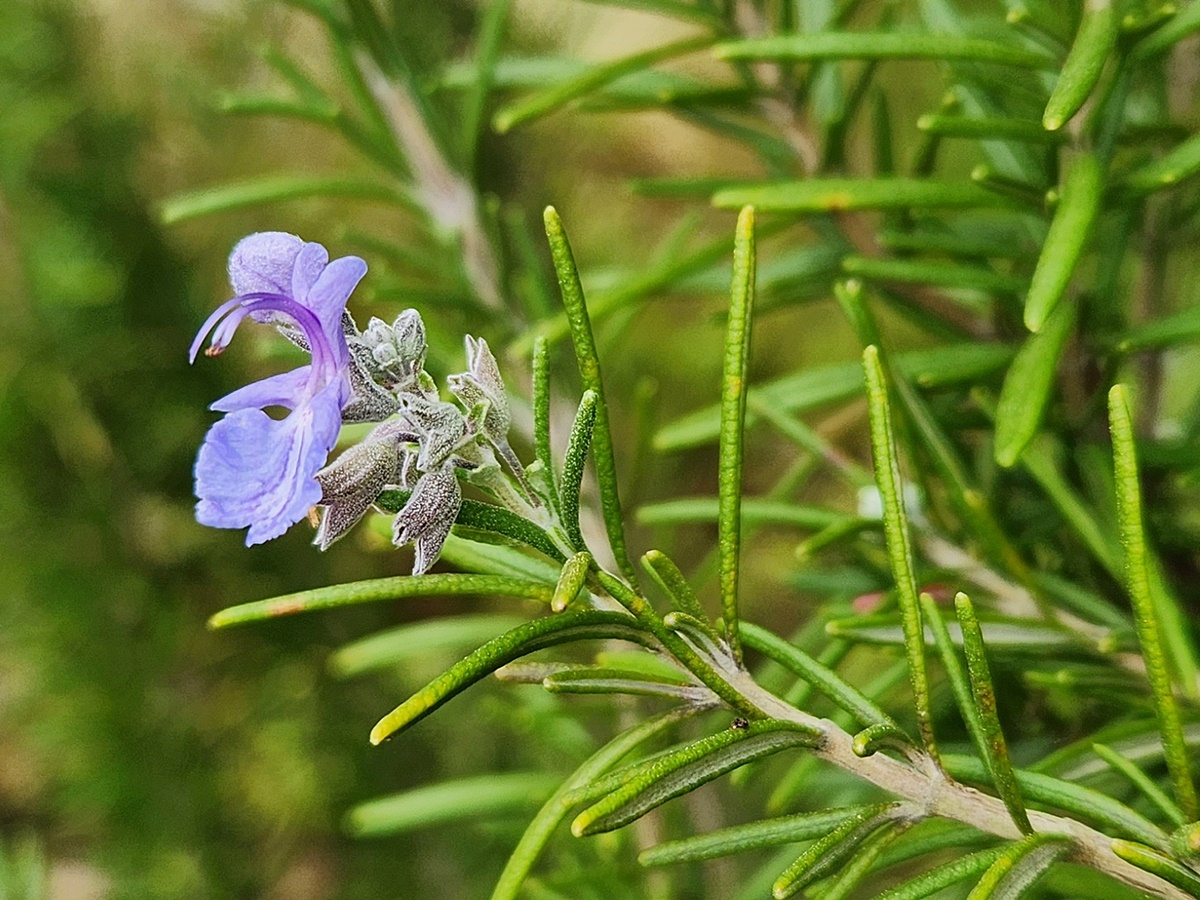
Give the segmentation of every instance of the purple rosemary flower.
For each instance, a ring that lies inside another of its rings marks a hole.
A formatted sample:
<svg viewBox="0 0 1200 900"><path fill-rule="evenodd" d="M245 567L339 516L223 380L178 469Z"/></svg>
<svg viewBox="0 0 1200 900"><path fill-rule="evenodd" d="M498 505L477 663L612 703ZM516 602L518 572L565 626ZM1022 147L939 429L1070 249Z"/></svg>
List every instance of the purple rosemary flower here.
<svg viewBox="0 0 1200 900"><path fill-rule="evenodd" d="M342 425L342 410L353 400L349 351L342 321L349 296L366 271L366 262L354 256L330 261L325 247L282 232L250 234L236 245L229 259L229 278L237 296L218 307L199 330L189 353L193 361L210 331L213 339L205 354L213 357L222 353L245 318L274 325L311 355L311 364L246 385L210 405L212 409L228 414L209 429L195 465L196 519L203 524L224 528L248 528L247 547L280 536L321 500L322 488L314 476L324 466ZM286 417L274 420L263 411L270 406L290 410Z"/></svg>

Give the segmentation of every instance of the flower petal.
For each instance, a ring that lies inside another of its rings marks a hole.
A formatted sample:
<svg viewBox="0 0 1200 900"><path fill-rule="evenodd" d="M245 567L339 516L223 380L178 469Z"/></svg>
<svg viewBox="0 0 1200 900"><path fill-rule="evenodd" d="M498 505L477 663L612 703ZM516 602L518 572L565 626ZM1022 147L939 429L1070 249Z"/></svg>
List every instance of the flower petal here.
<svg viewBox="0 0 1200 900"><path fill-rule="evenodd" d="M299 302L305 305L310 290L317 281L328 264L329 254L325 247L315 242L305 242L301 248L295 259L290 281L291 291L289 295Z"/></svg>
<svg viewBox="0 0 1200 900"><path fill-rule="evenodd" d="M210 409L221 412L232 412L243 409L263 409L272 405L292 410L303 401L307 384L311 374L311 365L305 365L291 371L271 376L245 386L230 393L211 404Z"/></svg>
<svg viewBox="0 0 1200 900"><path fill-rule="evenodd" d="M332 345L345 347L345 337L343 332L342 317L350 295L367 271L367 265L360 257L348 256L334 260L326 266L301 302L317 315Z"/></svg>
<svg viewBox="0 0 1200 900"><path fill-rule="evenodd" d="M231 284L236 294L269 293L291 296L295 263L304 243L298 236L282 232L261 232L244 237L234 248L228 261L228 271Z"/></svg>
<svg viewBox="0 0 1200 900"><path fill-rule="evenodd" d="M250 527L246 540L247 547L280 536L294 523L305 517L309 508L318 502L322 491L314 476L324 464L341 425L337 385L332 383L282 421L272 419L258 409L242 409L229 414L210 429L196 461L196 520L209 526L231 528Z"/></svg>

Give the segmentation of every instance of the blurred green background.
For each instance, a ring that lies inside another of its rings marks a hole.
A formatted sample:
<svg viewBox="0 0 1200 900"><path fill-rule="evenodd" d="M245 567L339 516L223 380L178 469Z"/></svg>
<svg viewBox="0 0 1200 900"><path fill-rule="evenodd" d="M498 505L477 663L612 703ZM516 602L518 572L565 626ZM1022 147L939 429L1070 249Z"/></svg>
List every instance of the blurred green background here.
<svg viewBox="0 0 1200 900"><path fill-rule="evenodd" d="M404 737L376 750L365 741L370 725L451 656L371 679L339 681L326 670L330 650L372 630L446 611L433 601L355 610L215 634L204 629L207 617L224 606L323 584L407 572L408 553L391 553L377 530L363 528L323 555L312 549L307 524L267 545L246 550L238 533L202 529L192 519L191 466L211 415L206 403L276 365L272 335L243 333L231 353L187 367L185 350L208 311L226 297L224 258L239 237L256 230L286 230L366 258L373 269L351 306L360 320L417 305L431 328L432 370L439 377L461 366L461 333L469 329L502 347L520 331L520 313L479 315L455 285L362 237L428 254L427 237L404 212L365 202L290 201L164 227L159 205L174 193L269 172L369 174L369 166L328 133L308 123L221 113L221 93L276 84L262 49L283 46L320 83L337 81L323 33L311 16L282 4L209 0L6 0L0 10L0 840L11 859L39 846L53 898L267 897L280 899L483 896L523 826L520 821L437 827L381 840L353 841L341 826L346 809L370 797L439 780L507 769L569 771L612 724L605 704L553 699L539 691L483 684ZM541 207L554 202L570 229L581 266L595 285L650 264L676 233L682 242L731 234L733 215L690 204L634 197L630 178L761 175L748 151L676 116L647 112L588 116L568 112L483 143L477 181L510 221L523 221L547 274L537 228ZM663 420L715 400L720 367L720 295L697 288L609 320L599 337L630 503L714 490L713 457L659 458L646 453L646 410ZM578 2L515 2L505 42L526 49L602 60L679 37L679 27L660 18ZM803 304L780 304L755 336L754 378L856 354L858 345L824 293ZM479 8L466 0L435 4L393 3L417 59L432 71L471 53ZM752 616L789 628L805 618L778 575L795 539L768 533L756 539L748 582ZM909 80L892 113L905 122L936 106L942 88L929 67L897 67ZM766 489L791 462L787 451L753 445L748 490ZM677 536L635 534L635 548L667 540L683 562L700 558L711 534L695 528ZM949 172L964 173L978 160L974 145L957 141L941 161ZM1194 255L1169 275L1173 296L1198 283ZM505 364L515 394L527 390L526 363L513 356ZM614 852L602 838L573 848L580 858ZM896 128L896 157L912 152L913 128ZM456 602L455 612L490 608L482 601ZM850 169L868 151L852 139ZM1175 372L1197 362L1184 352Z"/></svg>

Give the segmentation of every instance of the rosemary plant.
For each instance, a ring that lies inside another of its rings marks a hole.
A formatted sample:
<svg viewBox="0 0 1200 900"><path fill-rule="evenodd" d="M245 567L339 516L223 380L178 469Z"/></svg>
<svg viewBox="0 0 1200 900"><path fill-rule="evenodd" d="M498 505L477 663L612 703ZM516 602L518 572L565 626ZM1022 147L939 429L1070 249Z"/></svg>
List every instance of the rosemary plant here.
<svg viewBox="0 0 1200 900"><path fill-rule="evenodd" d="M610 694L622 727L565 778L513 772L424 787L354 809L350 828L374 835L449 819L488 818L545 797L497 878L492 898L596 896L603 879L551 846L611 831L627 834L605 863L633 891L620 854L637 855L651 896L967 896L1200 897L1200 816L1194 779L1200 676L1194 621L1197 393L1170 407L1165 359L1200 336L1200 322L1170 261L1193 244L1200 229L1200 135L1194 134L1198 3L1015 0L992 4L637 0L686 36L600 65L506 52L507 1L481 6L473 59L422 71L398 13L389 19L371 0L292 0L324 25L343 85L327 89L278 50L269 55L290 93L230 96L228 109L305 118L335 130L375 167L376 177L278 176L178 197L164 208L169 220L302 196L365 197L405 208L445 259L480 316L447 403L427 372L424 327L417 311L361 329L344 309L364 263L278 233L247 237L230 260L235 297L211 321L217 353L245 315L267 322L312 355L312 364L230 394L197 462L198 516L263 541L313 513L324 548L373 511L392 517L395 544L416 543L414 574L333 586L231 607L212 617L214 628L360 603L483 595L542 602L544 613L503 627L492 612L412 625L340 650L335 667L360 672L456 635L479 646L380 718L369 739L402 746L406 730L488 675L558 694ZM668 111L758 156L763 176L640 181L637 191L740 212L728 238L690 252L679 245L651 269L586 292L561 218L545 209L545 252L487 195L480 146L566 108ZM730 286L721 381L710 406L656 427L652 449L665 454L715 445L714 494L624 508L613 410L634 401L614 390L595 336L624 310L724 272ZM753 319L785 305L832 296L861 345L861 359L751 379ZM763 524L796 531L795 591L751 604L764 626L743 617L747 551ZM715 523L713 559L695 566L626 534L634 520L644 524ZM792 447L804 464L762 495L748 495L748 433ZM946 99L913 122L896 119L911 103L902 73L939 76ZM980 162L969 174L943 164L947 142L968 141ZM375 430L332 459L338 424L367 421ZM355 237L365 256L421 262L365 232ZM553 359L572 356L581 390L553 377ZM704 57L703 77L658 67L683 57ZM719 885L709 892L694 863L716 860ZM855 444L836 433L850 416L870 438ZM731 773L738 791L692 794ZM830 472L842 487L816 489L816 472ZM548 304L545 272L553 271L558 307ZM292 411L280 421L261 411L281 403ZM804 620L796 635L765 624ZM532 396L513 389L528 366Z"/></svg>

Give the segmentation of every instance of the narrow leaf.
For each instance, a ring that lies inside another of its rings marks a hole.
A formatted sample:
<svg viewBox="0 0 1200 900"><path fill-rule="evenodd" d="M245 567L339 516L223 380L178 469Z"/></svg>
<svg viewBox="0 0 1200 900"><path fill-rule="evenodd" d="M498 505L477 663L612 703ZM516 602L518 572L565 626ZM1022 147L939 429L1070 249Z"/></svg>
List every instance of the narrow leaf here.
<svg viewBox="0 0 1200 900"><path fill-rule="evenodd" d="M451 532L442 548L441 559L464 572L491 575L501 575L542 582L552 586L556 583L560 569L559 565L529 553L520 546L510 546L502 542L471 540ZM390 523L381 522L380 535L390 537L391 532Z"/></svg>
<svg viewBox="0 0 1200 900"><path fill-rule="evenodd" d="M320 197L368 200L407 207L413 207L413 200L393 187L372 181L334 176L277 175L253 179L177 195L163 203L160 213L161 222L168 225L217 213L290 200Z"/></svg>
<svg viewBox="0 0 1200 900"><path fill-rule="evenodd" d="M751 498L741 504L741 517L745 525L790 525L805 528L822 528L845 522L850 517L830 509L799 505L788 502ZM637 520L644 524L717 523L720 513L719 498L705 497L692 497L660 502L640 507L637 511Z"/></svg>
<svg viewBox="0 0 1200 900"><path fill-rule="evenodd" d="M710 706L717 702L715 696L702 686L682 681L678 678L661 680L642 673L599 667L580 667L565 669L547 674L542 681L543 688L551 693L582 694L622 694L640 696L666 697L699 706Z"/></svg>
<svg viewBox="0 0 1200 900"><path fill-rule="evenodd" d="M1037 123L1026 119L1001 117L974 117L934 114L925 114L918 119L917 126L920 131L948 137L972 138L981 140L994 139L1013 140L1034 143L1048 143L1055 144L1064 142L1068 137L1060 132L1048 132Z"/></svg>
<svg viewBox="0 0 1200 900"><path fill-rule="evenodd" d="M1194 897L1200 897L1200 877L1193 869L1183 865L1160 851L1140 843L1118 839L1112 842L1112 850L1119 858L1172 884Z"/></svg>
<svg viewBox="0 0 1200 900"><path fill-rule="evenodd" d="M911 826L908 821L890 821L874 832L858 849L851 859L829 878L822 890L821 900L845 900L853 894L861 896L857 891L863 880L874 868L879 857Z"/></svg>
<svg viewBox="0 0 1200 900"><path fill-rule="evenodd" d="M996 63L1036 69L1052 68L1055 64L1051 57L1011 44L981 39L923 33L837 32L827 31L756 38L729 42L718 45L715 51L719 58L730 59L806 61L852 59L915 59L960 60Z"/></svg>
<svg viewBox="0 0 1200 900"><path fill-rule="evenodd" d="M1070 840L1062 835L1031 834L1021 840L1006 847L985 873L980 881L968 896L968 900L1014 900L1024 895L1025 891L1044 874L1049 867L1070 849Z"/></svg>
<svg viewBox="0 0 1200 900"><path fill-rule="evenodd" d="M699 620L704 621L707 617L694 591L681 571L671 558L657 550L651 550L644 555L641 560L643 567L651 577L669 597L675 609L691 615Z"/></svg>
<svg viewBox="0 0 1200 900"><path fill-rule="evenodd" d="M493 890L491 900L515 900L525 880L553 833L570 811L572 805L566 799L573 790L590 783L602 775L630 752L689 714L689 709L680 709L650 718L616 737L586 760L566 779L533 818L511 855Z"/></svg>
<svg viewBox="0 0 1200 900"><path fill-rule="evenodd" d="M545 115L570 103L631 73L648 69L660 62L698 51L712 45L716 39L713 35L700 35L638 53L612 62L590 67L578 76L569 79L531 97L503 107L493 118L493 126L497 132L504 133L518 125Z"/></svg>
<svg viewBox="0 0 1200 900"><path fill-rule="evenodd" d="M592 555L584 549L570 557L564 564L551 601L551 609L555 612L563 612L579 594L583 588L593 562Z"/></svg>
<svg viewBox="0 0 1200 900"><path fill-rule="evenodd" d="M982 727L984 740L980 748L991 772L998 792L1018 829L1025 835L1033 831L1015 777L1007 745L998 716L995 688L991 678L982 632L969 597L960 591L955 598L955 611L961 628L971 690Z"/></svg>
<svg viewBox="0 0 1200 900"><path fill-rule="evenodd" d="M1129 55L1135 60L1142 61L1156 54L1168 51L1180 41L1200 29L1200 6L1193 2L1178 11L1172 19L1138 41Z"/></svg>
<svg viewBox="0 0 1200 900"><path fill-rule="evenodd" d="M1115 340L1116 348L1122 352L1131 352L1173 346L1177 344L1200 341L1200 308L1194 307L1172 315L1153 320L1134 327L1120 334Z"/></svg>
<svg viewBox="0 0 1200 900"><path fill-rule="evenodd" d="M753 208L745 207L739 214L735 234L731 296L728 312L723 367L718 474L718 522L719 578L724 632L735 660L740 662L742 654L738 629L738 592L741 538L741 504L743 492L744 444L748 363L755 287L756 255Z"/></svg>
<svg viewBox="0 0 1200 900"><path fill-rule="evenodd" d="M544 221L555 269L568 318L576 358L584 389L596 393L595 430L593 437L593 453L600 490L602 510L611 549L621 571L631 583L636 584L636 572L627 553L617 481L613 442L604 394L599 361L582 287L569 243L558 214L553 207L546 207Z"/></svg>
<svg viewBox="0 0 1200 900"><path fill-rule="evenodd" d="M996 462L1007 469L1013 466L1036 435L1046 410L1061 357L1076 318L1077 304L1075 298L1068 298L1058 304L1039 331L1028 337L1010 366L996 406L994 448Z"/></svg>
<svg viewBox="0 0 1200 900"><path fill-rule="evenodd" d="M418 721L470 686L505 664L543 648L563 643L583 640L614 639L649 645L654 642L624 613L583 611L540 618L518 627L486 643L414 694L375 725L370 734L371 744L378 744L388 737Z"/></svg>
<svg viewBox="0 0 1200 900"><path fill-rule="evenodd" d="M879 179L815 179L734 186L718 190L713 196L712 203L719 208L739 208L750 204L760 212L814 213L847 210L888 210L922 208L959 208L1009 206L1011 202L994 193L969 182L926 179L883 178ZM873 39L879 35L868 35Z"/></svg>
<svg viewBox="0 0 1200 900"><path fill-rule="evenodd" d="M449 822L479 822L513 815L541 802L553 791L558 777L545 773L495 773L436 784L360 804L350 811L346 820L346 830L355 837L380 837Z"/></svg>
<svg viewBox="0 0 1200 900"><path fill-rule="evenodd" d="M735 728L698 740L676 751L660 757L629 775L620 787L578 815L572 824L572 833L580 836L614 830L628 824L653 809L747 763L787 749L815 746L824 738L819 732L784 722L767 720L752 723L744 728Z"/></svg>
<svg viewBox="0 0 1200 900"><path fill-rule="evenodd" d="M848 274L870 280L889 282L928 284L950 288L1004 294L1015 294L1025 290L1027 283L1023 278L1004 274L979 266L917 260L881 259L850 255L842 260L842 270Z"/></svg>
<svg viewBox="0 0 1200 900"><path fill-rule="evenodd" d="M1045 128L1050 131L1058 130L1072 118L1091 94L1099 79L1105 63L1114 49L1118 32L1116 4L1111 0L1085 0L1083 14L1072 45L1044 111L1042 121Z"/></svg>
<svg viewBox="0 0 1200 900"><path fill-rule="evenodd" d="M1126 177L1122 183L1122 187L1135 193L1149 193L1175 184L1200 172L1200 133L1187 139L1161 158L1138 169Z"/></svg>
<svg viewBox="0 0 1200 900"><path fill-rule="evenodd" d="M1006 847L1000 847L975 852L937 867L903 884L880 894L877 900L920 900L933 895L955 884L980 875L989 869Z"/></svg>
<svg viewBox="0 0 1200 900"><path fill-rule="evenodd" d="M954 644L933 598L928 594L922 593L920 599L924 613L924 619L932 634L958 707L971 738L978 750L982 759L987 760L987 735L979 708L975 704L967 674L954 649Z"/></svg>
<svg viewBox="0 0 1200 900"><path fill-rule="evenodd" d="M554 587L542 582L492 575L434 574L382 578L314 589L231 607L217 613L209 619L208 628L214 629L304 612L328 609L357 604L417 597L447 595L495 595L539 600L549 603Z"/></svg>
<svg viewBox="0 0 1200 900"><path fill-rule="evenodd" d="M1031 331L1038 332L1064 294L1078 263L1100 209L1104 174L1097 158L1089 154L1077 158L1063 183L1058 204L1031 281L1025 304L1025 325Z"/></svg>
<svg viewBox="0 0 1200 900"><path fill-rule="evenodd" d="M773 886L772 893L775 900L785 900L834 870L880 827L895 817L900 809L900 804L885 804L860 811L811 845L779 877Z"/></svg>
<svg viewBox="0 0 1200 900"><path fill-rule="evenodd" d="M537 338L534 343L532 359L534 442L535 457L542 467L548 502L552 510L561 514L561 510L556 481L554 459L551 441L551 399L549 350L547 341L543 338Z"/></svg>
<svg viewBox="0 0 1200 900"><path fill-rule="evenodd" d="M805 652L765 629L750 623L741 623L741 633L747 647L764 654L798 676L813 684L815 688L843 709L850 713L862 725L883 725L900 731L895 722L875 704L831 670L823 666Z"/></svg>
<svg viewBox="0 0 1200 900"><path fill-rule="evenodd" d="M1106 745L1095 742L1092 746L1093 751L1114 769L1122 774L1136 786L1141 793L1163 812L1169 821L1178 826L1184 825L1187 821L1182 811L1137 765Z"/></svg>
<svg viewBox="0 0 1200 900"><path fill-rule="evenodd" d="M642 852L638 862L649 867L712 859L749 851L772 847L820 837L866 810L880 810L880 805L868 806L850 806L817 812L796 814L731 827L692 837L660 844Z"/></svg>
<svg viewBox="0 0 1200 900"><path fill-rule="evenodd" d="M580 495L588 451L593 440L597 406L597 396L594 391L589 390L584 392L573 424L563 466L560 500L562 512L561 519L569 539L576 548L583 549L585 544L580 525Z"/></svg>
<svg viewBox="0 0 1200 900"><path fill-rule="evenodd" d="M865 758L873 755L884 749L893 749L907 752L912 746L911 738L907 735L896 725L880 723L871 725L855 734L852 741L852 749L855 755L861 758Z"/></svg>
<svg viewBox="0 0 1200 900"><path fill-rule="evenodd" d="M1089 648L1089 643L1079 635L1057 624L1022 618L991 617L981 622L988 643L995 650L1003 650L1015 653L1033 653L1044 654L1054 651L1077 654ZM905 637L902 616L897 613L883 613L832 620L825 627L829 635L861 643L895 646L903 644ZM959 647L962 643L961 629L951 622L947 627L953 643ZM926 632L926 644L933 646L932 633Z"/></svg>
<svg viewBox="0 0 1200 900"><path fill-rule="evenodd" d="M883 518L889 562L899 597L907 658L921 737L927 751L936 758L937 750L932 725L929 688L925 663L925 641L906 509L903 501L902 480L892 423L888 389L876 346L868 346L863 352L863 367L866 375L872 451L877 485L883 504Z"/></svg>
<svg viewBox="0 0 1200 900"><path fill-rule="evenodd" d="M1109 391L1109 412L1113 446L1118 519L1125 556L1125 576L1127 589L1131 597L1139 641L1145 662L1147 676L1152 688L1166 761L1175 789L1175 798L1188 820L1195 820L1200 813L1190 767L1190 759L1183 734L1180 710L1173 691L1169 667L1160 631L1162 621L1172 621L1173 611L1158 609L1157 602L1167 602L1167 594L1152 590L1147 548L1144 534L1140 487L1132 419L1124 385L1117 384Z"/></svg>

